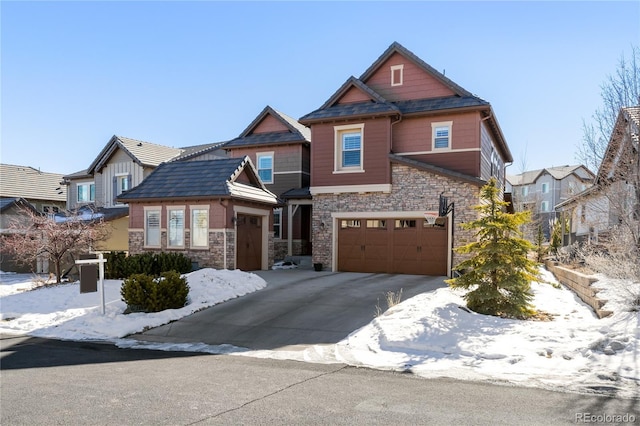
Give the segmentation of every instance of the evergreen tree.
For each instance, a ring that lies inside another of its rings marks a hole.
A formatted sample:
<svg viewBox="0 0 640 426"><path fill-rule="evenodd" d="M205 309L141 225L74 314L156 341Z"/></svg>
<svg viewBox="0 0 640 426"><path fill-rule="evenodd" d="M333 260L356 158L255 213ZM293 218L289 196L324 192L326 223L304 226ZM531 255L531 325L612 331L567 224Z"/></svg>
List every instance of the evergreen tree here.
<svg viewBox="0 0 640 426"><path fill-rule="evenodd" d="M533 248L532 244L523 238L518 227L530 221L530 211L511 214L504 211L504 206L508 204L499 198L500 193L496 180L492 178L481 190L481 203L473 208L480 212L477 220L463 224L464 229L475 229L477 240L457 249L456 252L463 254L473 254L473 256L457 265L455 269L463 274L446 282L453 288L471 289L464 297L468 308L479 313L525 319L535 314L530 302L533 297L530 287L530 282L540 280L535 262L527 257L528 252Z"/></svg>

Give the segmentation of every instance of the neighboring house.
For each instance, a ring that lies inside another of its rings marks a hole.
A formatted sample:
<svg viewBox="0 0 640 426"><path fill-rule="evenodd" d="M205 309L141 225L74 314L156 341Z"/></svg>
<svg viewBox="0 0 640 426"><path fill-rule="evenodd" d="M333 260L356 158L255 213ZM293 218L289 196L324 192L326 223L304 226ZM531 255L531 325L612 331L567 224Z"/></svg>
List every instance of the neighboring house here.
<svg viewBox="0 0 640 426"><path fill-rule="evenodd" d="M570 233L564 239L565 244L571 244L577 241L584 242L597 242L600 236L607 233L612 226L623 225L635 227L631 230L636 236L640 235L640 229L637 229L640 219L640 106L621 108L600 167L594 181L594 185L571 198L556 205L556 209L570 220Z"/></svg>
<svg viewBox="0 0 640 426"><path fill-rule="evenodd" d="M50 214L65 210L67 195L66 187L60 184L63 176L62 174L43 172L32 167L6 164L0 164L0 197L7 198L21 198L27 201L39 212Z"/></svg>
<svg viewBox="0 0 640 426"><path fill-rule="evenodd" d="M37 215L43 213L35 208L33 204L24 198L18 197L14 198L0 198L0 235L5 235L11 232L12 224L17 223L23 225L26 229L30 224L29 216L24 214L24 210L29 210ZM46 257L39 258L37 261L30 265L15 262L15 258L8 254L3 252L0 246L0 270L7 272L30 273L28 272L41 273L49 273L49 259Z"/></svg>
<svg viewBox="0 0 640 426"><path fill-rule="evenodd" d="M475 233L461 229L460 224L477 218L477 212L471 207L479 203L480 188L493 176L504 187L505 163L514 161L490 104L459 86L399 44L394 42L359 78L351 77L317 110L297 120L311 129L311 192L313 199L313 261L336 271L342 271L450 275L452 267L463 258L451 249L472 241ZM441 217L432 225L432 215Z"/></svg>
<svg viewBox="0 0 640 426"><path fill-rule="evenodd" d="M128 214L127 205L117 201L117 197L124 192L140 184L161 163L179 159L188 159L196 155L204 155L205 150L212 157L224 155L224 151L217 150L221 144L210 144L179 148L174 148L152 143L114 135L100 152L87 169L65 176L63 183L68 187L67 202L70 210L91 208L95 213L101 215L110 225L110 238L97 249L120 251L128 251Z"/></svg>
<svg viewBox="0 0 640 426"><path fill-rule="evenodd" d="M277 195L282 203L274 209L273 222L275 259L283 259L288 255L311 255L311 196L309 192L310 174L310 130L292 118L267 106L260 113L238 137L226 143L224 147L229 157L240 157L249 156L257 168L258 174L267 189Z"/></svg>
<svg viewBox="0 0 640 426"><path fill-rule="evenodd" d="M118 202L129 204L129 252L133 254L158 251L174 251L183 253L202 267L251 270L267 269L273 262L273 238L271 224L274 207L277 203L277 197L266 189L249 157L196 161L177 161L161 164L139 185L118 197Z"/></svg>
<svg viewBox="0 0 640 426"><path fill-rule="evenodd" d="M550 236L551 221L556 219L557 215L555 208L556 205L576 195L592 185L595 175L583 165L552 167L525 172L517 175L506 175L507 184L505 192L510 193L515 211L531 211L533 221L540 224L547 241ZM527 236L531 238L532 234Z"/></svg>

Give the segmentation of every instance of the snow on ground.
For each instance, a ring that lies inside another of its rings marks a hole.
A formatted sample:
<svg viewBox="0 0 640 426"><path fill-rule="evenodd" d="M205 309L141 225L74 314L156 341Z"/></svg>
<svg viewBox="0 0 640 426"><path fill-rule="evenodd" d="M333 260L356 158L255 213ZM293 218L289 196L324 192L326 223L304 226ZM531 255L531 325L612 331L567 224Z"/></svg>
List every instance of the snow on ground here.
<svg viewBox="0 0 640 426"><path fill-rule="evenodd" d="M120 280L105 280L106 315L101 316L97 293L79 294L79 283L50 286L29 291L34 285L31 279L20 280L7 274L0 274L0 332L73 340L94 339L111 341L122 347L206 352L323 363L345 363L350 365L410 372L425 377L449 377L468 380L486 380L569 391L608 391L620 397L637 397L640 393L639 312L630 312L623 300L629 300L633 291L640 292L640 286L631 287L630 283L601 276L595 286L602 289L600 296L608 302L604 308L616 312L611 317L600 319L568 289L532 282L535 308L552 315L553 321L520 321L481 315L465 310L462 294L446 288L413 297L392 308L335 345L313 345L296 350L289 348L273 351L253 351L226 345L146 343L123 338L127 335L179 319L205 307L258 290L267 285L258 275L237 271L204 269L187 275L190 291L190 304L184 308L151 314L123 314L126 306L120 299ZM551 274L542 269L544 281L556 282Z"/></svg>

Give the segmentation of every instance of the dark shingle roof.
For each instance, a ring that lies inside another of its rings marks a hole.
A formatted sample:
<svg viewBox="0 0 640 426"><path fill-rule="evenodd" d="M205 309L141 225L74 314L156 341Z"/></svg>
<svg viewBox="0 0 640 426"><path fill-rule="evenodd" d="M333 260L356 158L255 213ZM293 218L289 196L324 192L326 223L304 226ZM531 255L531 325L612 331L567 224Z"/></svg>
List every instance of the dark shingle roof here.
<svg viewBox="0 0 640 426"><path fill-rule="evenodd" d="M268 133L252 134L248 136L234 139L224 146L227 148L232 148L259 145L267 145L282 144L296 142L308 142L298 134L283 132L274 132L272 133Z"/></svg>
<svg viewBox="0 0 640 426"><path fill-rule="evenodd" d="M227 198L227 197L247 199L263 203L276 204L278 198L265 188L253 166L248 156L242 158L224 158L212 160L194 161L184 161L164 163L159 166L139 185L121 195L117 199L124 202L166 199ZM244 171L248 174L250 183L243 183L235 179Z"/></svg>
<svg viewBox="0 0 640 426"><path fill-rule="evenodd" d="M477 97L473 96L457 97L459 96L451 96L447 97L433 98L415 100L401 101L395 103L399 109L403 114L420 113L425 112L474 107L488 107L489 103Z"/></svg>
<svg viewBox="0 0 640 426"><path fill-rule="evenodd" d="M225 148L245 147L259 145L271 145L295 143L306 142L310 142L311 136L309 129L291 117L276 110L269 106L266 106L238 137L228 142ZM268 115L272 116L283 124L288 131L278 131L263 133L252 133L255 129Z"/></svg>
<svg viewBox="0 0 640 426"><path fill-rule="evenodd" d="M294 188L287 191L281 194L281 198L285 200L292 199L311 199L312 197L309 187L305 187L301 188Z"/></svg>
<svg viewBox="0 0 640 426"><path fill-rule="evenodd" d="M323 109L319 109L304 116L300 120L305 122L318 121L326 119L351 118L361 116L386 115L398 114L399 111L397 107L390 103L362 102L357 103L339 104Z"/></svg>
<svg viewBox="0 0 640 426"><path fill-rule="evenodd" d="M232 158L204 161L162 163L139 185L119 196L118 200L126 201L131 200L167 198L181 198L229 196L230 192L227 183L244 164L244 158Z"/></svg>

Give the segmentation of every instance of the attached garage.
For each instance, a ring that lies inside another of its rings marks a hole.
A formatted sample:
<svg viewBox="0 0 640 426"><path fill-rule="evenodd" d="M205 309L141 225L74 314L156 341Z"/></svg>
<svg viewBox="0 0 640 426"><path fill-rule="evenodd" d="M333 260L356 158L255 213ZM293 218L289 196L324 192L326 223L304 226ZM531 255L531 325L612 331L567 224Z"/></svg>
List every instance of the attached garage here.
<svg viewBox="0 0 640 426"><path fill-rule="evenodd" d="M424 217L350 218L336 218L337 238L337 270L347 272L390 273L443 276L448 275L450 246L448 226L446 222L441 226L429 224Z"/></svg>

